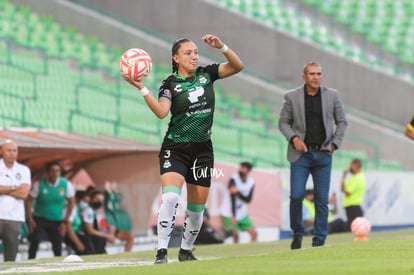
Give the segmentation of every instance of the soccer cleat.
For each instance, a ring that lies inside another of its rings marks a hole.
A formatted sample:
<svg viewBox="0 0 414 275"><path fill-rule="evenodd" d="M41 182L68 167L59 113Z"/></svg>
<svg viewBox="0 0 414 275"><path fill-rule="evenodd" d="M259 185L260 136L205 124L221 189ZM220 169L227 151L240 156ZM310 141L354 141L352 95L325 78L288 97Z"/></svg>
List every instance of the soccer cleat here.
<svg viewBox="0 0 414 275"><path fill-rule="evenodd" d="M168 257L167 250L165 249L159 249L157 252L155 263L156 264L164 264L168 263L168 259L167 255Z"/></svg>
<svg viewBox="0 0 414 275"><path fill-rule="evenodd" d="M298 234L294 234L293 237L293 239L291 244L291 248L292 250L299 249L302 247L302 242L303 236Z"/></svg>
<svg viewBox="0 0 414 275"><path fill-rule="evenodd" d="M180 249L178 256L178 260L181 262L186 261L190 261L197 260L197 258L193 255L191 250L188 250Z"/></svg>

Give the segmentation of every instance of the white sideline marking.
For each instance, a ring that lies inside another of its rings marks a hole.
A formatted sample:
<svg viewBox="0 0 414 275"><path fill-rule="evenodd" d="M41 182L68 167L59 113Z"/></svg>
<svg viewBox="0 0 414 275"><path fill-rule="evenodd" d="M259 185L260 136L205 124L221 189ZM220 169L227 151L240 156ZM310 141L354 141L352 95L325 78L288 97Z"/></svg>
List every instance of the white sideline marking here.
<svg viewBox="0 0 414 275"><path fill-rule="evenodd" d="M64 263L60 262L48 263L38 263L32 266L13 267L0 271L0 274L11 273L26 273L49 272L55 272L72 271L81 270L96 269L112 267L137 266L148 265L153 264L153 261L115 261L113 262L93 262L71 263Z"/></svg>
<svg viewBox="0 0 414 275"><path fill-rule="evenodd" d="M124 261L102 262L89 262L67 263L58 262L50 263L35 263L34 265L30 266L12 267L4 270L0 270L0 274L21 273L40 273L55 272L72 271L93 269L97 269L115 267L128 267L148 265L153 265L155 261L134 261ZM217 259L217 257L209 257L198 260L206 260ZM179 262L176 260L169 260L169 263Z"/></svg>

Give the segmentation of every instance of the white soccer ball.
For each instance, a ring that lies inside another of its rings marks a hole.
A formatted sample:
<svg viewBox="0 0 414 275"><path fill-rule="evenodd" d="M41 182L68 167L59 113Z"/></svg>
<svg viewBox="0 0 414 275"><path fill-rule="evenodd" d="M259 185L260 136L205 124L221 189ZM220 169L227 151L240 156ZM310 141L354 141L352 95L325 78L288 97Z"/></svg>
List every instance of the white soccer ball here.
<svg viewBox="0 0 414 275"><path fill-rule="evenodd" d="M126 75L131 79L136 81L148 76L150 74L152 67L152 61L150 55L144 50L137 48L133 48L124 52L120 59L120 69L122 73Z"/></svg>
<svg viewBox="0 0 414 275"><path fill-rule="evenodd" d="M351 232L356 236L366 236L371 230L371 225L368 219L367 219L363 217L356 217L351 224Z"/></svg>

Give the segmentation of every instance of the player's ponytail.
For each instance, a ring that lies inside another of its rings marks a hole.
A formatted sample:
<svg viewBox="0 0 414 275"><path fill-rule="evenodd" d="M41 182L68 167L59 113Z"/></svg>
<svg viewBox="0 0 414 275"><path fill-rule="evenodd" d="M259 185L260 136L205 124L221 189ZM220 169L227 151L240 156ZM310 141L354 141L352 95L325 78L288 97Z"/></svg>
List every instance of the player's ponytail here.
<svg viewBox="0 0 414 275"><path fill-rule="evenodd" d="M190 42L190 40L186 38L181 38L177 40L176 40L173 45L172 48L172 56L176 55L177 54L180 47L182 43L189 42ZM177 73L178 71L178 64L172 58L172 71L173 73Z"/></svg>
<svg viewBox="0 0 414 275"><path fill-rule="evenodd" d="M172 71L173 73L177 73L178 71L178 66L176 62L172 59Z"/></svg>

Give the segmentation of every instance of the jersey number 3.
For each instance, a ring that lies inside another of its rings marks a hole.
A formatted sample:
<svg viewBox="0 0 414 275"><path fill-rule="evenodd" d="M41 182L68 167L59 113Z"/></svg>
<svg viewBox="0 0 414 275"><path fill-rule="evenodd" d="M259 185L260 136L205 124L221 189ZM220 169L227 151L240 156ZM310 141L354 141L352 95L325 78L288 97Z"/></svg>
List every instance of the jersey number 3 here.
<svg viewBox="0 0 414 275"><path fill-rule="evenodd" d="M201 97L204 93L204 88L202 87L198 87L193 91L189 92L189 97L188 97L191 103L195 103L199 101L199 97Z"/></svg>

